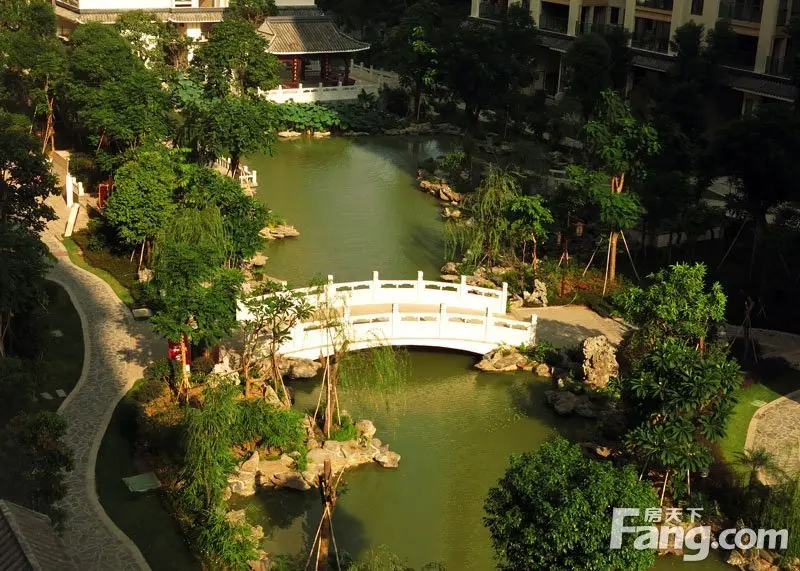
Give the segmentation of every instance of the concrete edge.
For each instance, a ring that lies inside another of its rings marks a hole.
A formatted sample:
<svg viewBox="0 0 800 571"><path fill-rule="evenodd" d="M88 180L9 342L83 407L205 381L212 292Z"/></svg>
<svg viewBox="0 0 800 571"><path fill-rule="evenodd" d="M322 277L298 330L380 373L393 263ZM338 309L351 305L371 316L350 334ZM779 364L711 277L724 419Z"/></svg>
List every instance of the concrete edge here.
<svg viewBox="0 0 800 571"><path fill-rule="evenodd" d="M149 571L150 567L138 547L111 519L102 506L97 492L95 471L98 452L104 436L116 407L135 381L126 384L125 391L119 393L112 405L108 406L101 420L102 430L98 430L93 437L91 444L85 482L86 494L97 517L123 544L129 550L141 569L145 571ZM86 387L90 357L90 346L88 330L88 319L79 298L70 285L60 278L48 275L48 279L63 287L80 317L84 340L84 358L81 376L73 389L57 410L59 414L76 393ZM106 282L77 266L67 259L63 264L68 264L72 269L84 272L102 283L111 290ZM121 300L114 293L114 297L125 309L127 318L130 312Z"/></svg>

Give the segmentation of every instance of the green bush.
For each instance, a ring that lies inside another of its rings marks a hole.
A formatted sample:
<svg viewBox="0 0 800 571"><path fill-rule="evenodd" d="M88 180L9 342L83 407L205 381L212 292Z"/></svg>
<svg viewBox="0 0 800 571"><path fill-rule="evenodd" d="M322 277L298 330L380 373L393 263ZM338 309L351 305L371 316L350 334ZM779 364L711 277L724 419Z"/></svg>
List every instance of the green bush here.
<svg viewBox="0 0 800 571"><path fill-rule="evenodd" d="M131 392L131 397L139 404L145 405L161 397L166 393L167 385L160 380L154 379L148 379L146 378L141 380Z"/></svg>
<svg viewBox="0 0 800 571"><path fill-rule="evenodd" d="M329 131L340 124L340 119L338 113L329 107L315 103L300 103L291 102L276 106L278 125L278 130L289 130L301 132L312 131Z"/></svg>
<svg viewBox="0 0 800 571"><path fill-rule="evenodd" d="M341 425L331 433L331 438L336 441L342 442L352 440L356 438L357 434L356 428L349 416L342 416L341 421Z"/></svg>
<svg viewBox="0 0 800 571"><path fill-rule="evenodd" d="M305 435L301 422L302 414L294 410L275 407L260 399L240 401L237 419L235 424L232 428L232 439L234 443L255 442L261 445L286 451L298 449Z"/></svg>
<svg viewBox="0 0 800 571"><path fill-rule="evenodd" d="M194 358L190 366L192 374L204 378L212 372L215 364L212 358L205 356L199 356L201 357Z"/></svg>
<svg viewBox="0 0 800 571"><path fill-rule="evenodd" d="M541 363L546 363L551 364L555 359L556 355L554 355L556 352L554 346L548 340L540 340L535 345L531 346L524 345L520 346L520 352L532 360Z"/></svg>

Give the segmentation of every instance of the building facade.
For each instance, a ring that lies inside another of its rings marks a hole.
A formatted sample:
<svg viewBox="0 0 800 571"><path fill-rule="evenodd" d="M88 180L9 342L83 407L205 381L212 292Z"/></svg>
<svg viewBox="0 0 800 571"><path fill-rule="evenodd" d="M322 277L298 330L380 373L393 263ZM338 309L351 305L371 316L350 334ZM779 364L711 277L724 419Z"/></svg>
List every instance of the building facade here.
<svg viewBox="0 0 800 571"><path fill-rule="evenodd" d="M520 4L529 10L540 31L540 42L550 53L543 53L539 66L540 87L553 94L563 89L563 55L577 36L592 32L603 33L614 27L623 27L630 32L634 67L660 72L669 68L671 55L670 41L677 28L691 21L704 25L706 29L713 29L718 20L728 20L735 35L735 47L728 52L725 66L728 70L725 81L735 91L742 93L744 111L761 98L792 101L797 94L791 80L794 63L788 56L791 52L788 25L793 17L800 16L800 0L472 0L471 16L488 21L499 20L504 16L509 4Z"/></svg>

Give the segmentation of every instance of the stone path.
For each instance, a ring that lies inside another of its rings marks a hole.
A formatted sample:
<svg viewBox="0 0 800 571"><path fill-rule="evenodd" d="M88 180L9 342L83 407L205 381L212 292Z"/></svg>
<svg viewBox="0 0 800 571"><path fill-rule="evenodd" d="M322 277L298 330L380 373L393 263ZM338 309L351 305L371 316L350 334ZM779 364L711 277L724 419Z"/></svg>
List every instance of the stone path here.
<svg viewBox="0 0 800 571"><path fill-rule="evenodd" d="M74 452L75 469L67 475L68 492L63 504L67 512L64 540L82 570L121 571L149 569L148 564L134 543L111 521L100 504L95 485L95 463L100 444L116 405L137 379L141 377L143 368L160 345L146 325L135 323L129 311L104 281L70 262L60 241L63 221L54 221L42 235L43 240L57 260L48 277L66 290L80 316L83 329L85 354L82 375L75 387L58 409L68 423L66 442Z"/></svg>
<svg viewBox="0 0 800 571"><path fill-rule="evenodd" d="M583 306L571 305L567 306L554 306L542 308L524 308L514 309L510 312L515 319L528 320L532 314L537 314L537 339L547 340L557 347L574 346L587 337L601 335L605 335L613 345L620 344L622 337L629 327L617 320L603 317Z"/></svg>
<svg viewBox="0 0 800 571"><path fill-rule="evenodd" d="M800 384L797 390L768 403L757 410L750 422L744 449L764 448L772 454L777 464L790 473L800 472ZM751 329L752 334L759 343L763 357L782 357L794 368L800 370L800 336L771 330ZM728 331L736 335L738 330Z"/></svg>

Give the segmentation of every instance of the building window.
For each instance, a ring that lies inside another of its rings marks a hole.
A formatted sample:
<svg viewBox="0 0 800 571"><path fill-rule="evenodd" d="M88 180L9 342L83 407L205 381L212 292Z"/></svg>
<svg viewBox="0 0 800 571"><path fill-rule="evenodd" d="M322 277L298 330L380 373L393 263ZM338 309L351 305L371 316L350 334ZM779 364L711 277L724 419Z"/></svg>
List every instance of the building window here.
<svg viewBox="0 0 800 571"><path fill-rule="evenodd" d="M692 0L691 7L691 14L693 15L702 16L704 7L704 0Z"/></svg>
<svg viewBox="0 0 800 571"><path fill-rule="evenodd" d="M610 20L609 20L611 24L619 24L619 22L620 8L616 7L611 7L610 14Z"/></svg>

